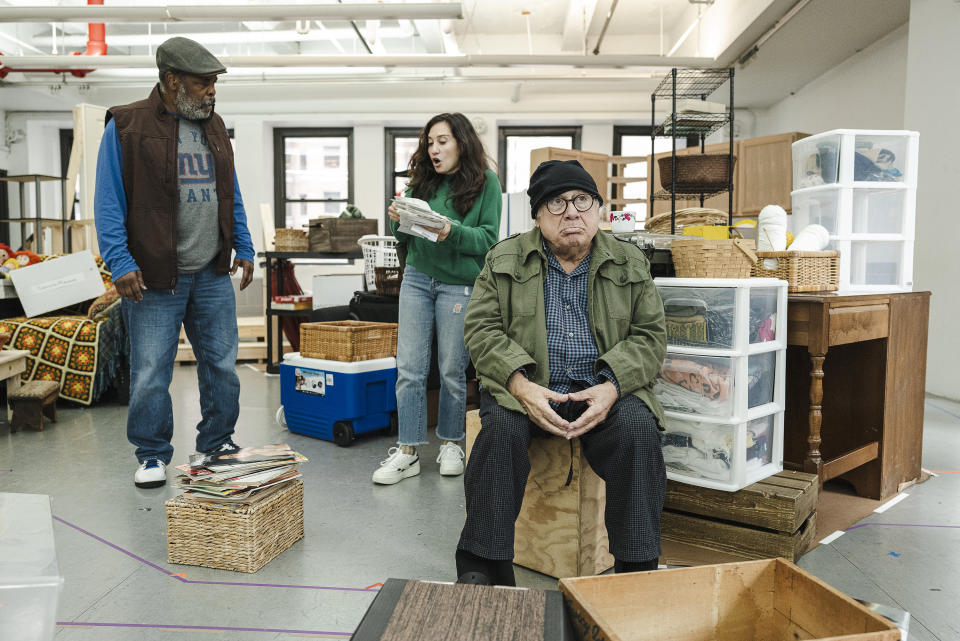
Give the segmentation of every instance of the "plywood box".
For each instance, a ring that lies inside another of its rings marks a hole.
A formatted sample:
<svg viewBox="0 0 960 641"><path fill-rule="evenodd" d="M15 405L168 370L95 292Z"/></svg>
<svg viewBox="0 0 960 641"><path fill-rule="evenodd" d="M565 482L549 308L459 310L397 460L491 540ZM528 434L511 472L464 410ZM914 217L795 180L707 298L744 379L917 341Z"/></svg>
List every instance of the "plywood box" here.
<svg viewBox="0 0 960 641"><path fill-rule="evenodd" d="M534 438L529 449L531 466L521 511L516 523L514 563L557 578L599 574L613 566L613 558L609 553L607 531L603 520L605 505L605 484L592 469L583 455L578 438L570 441L556 437ZM477 411L467 412L466 431L468 456L481 425Z"/></svg>
<svg viewBox="0 0 960 641"><path fill-rule="evenodd" d="M775 641L815 640L846 641L897 641L901 634L895 625L792 563L781 559L764 560L658 571L566 579L560 579L560 589L565 598L576 638L582 641L748 641L752 640Z"/></svg>
<svg viewBox="0 0 960 641"><path fill-rule="evenodd" d="M813 542L816 528L816 511L819 484L816 475L790 471L784 471L736 492L725 492L668 481L665 505L661 520L662 540L744 559L756 559L780 556L795 562Z"/></svg>

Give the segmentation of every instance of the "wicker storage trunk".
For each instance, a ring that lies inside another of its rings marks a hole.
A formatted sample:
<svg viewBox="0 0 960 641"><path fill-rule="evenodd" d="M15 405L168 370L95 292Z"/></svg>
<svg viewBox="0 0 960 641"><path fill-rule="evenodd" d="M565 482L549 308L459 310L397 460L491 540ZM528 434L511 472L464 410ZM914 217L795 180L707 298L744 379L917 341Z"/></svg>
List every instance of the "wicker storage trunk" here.
<svg viewBox="0 0 960 641"><path fill-rule="evenodd" d="M320 217L309 221L309 251L314 252L322 252L343 253L359 251L358 242L361 236L377 233L377 221L372 219L362 219L331 217Z"/></svg>
<svg viewBox="0 0 960 641"><path fill-rule="evenodd" d="M304 536L303 484L300 478L280 485L275 489L265 489L249 503L209 503L193 500L182 494L166 501L168 562L253 573Z"/></svg>

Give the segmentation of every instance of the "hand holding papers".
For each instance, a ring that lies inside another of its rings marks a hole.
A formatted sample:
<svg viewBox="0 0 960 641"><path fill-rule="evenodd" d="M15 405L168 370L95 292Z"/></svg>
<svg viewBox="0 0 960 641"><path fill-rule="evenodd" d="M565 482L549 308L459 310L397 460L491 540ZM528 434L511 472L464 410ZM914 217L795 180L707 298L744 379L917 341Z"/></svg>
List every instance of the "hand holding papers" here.
<svg viewBox="0 0 960 641"><path fill-rule="evenodd" d="M427 202L417 198L397 196L392 200L399 213L400 217L398 230L402 232L436 242L439 234L427 228L437 228L441 229L448 224L459 224L459 222L448 218L432 210Z"/></svg>

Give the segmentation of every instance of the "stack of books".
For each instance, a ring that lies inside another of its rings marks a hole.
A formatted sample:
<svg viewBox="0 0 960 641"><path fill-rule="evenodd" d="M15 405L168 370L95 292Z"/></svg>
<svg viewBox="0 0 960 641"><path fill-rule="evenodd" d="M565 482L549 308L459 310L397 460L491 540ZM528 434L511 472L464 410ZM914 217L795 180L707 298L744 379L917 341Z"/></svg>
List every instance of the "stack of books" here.
<svg viewBox="0 0 960 641"><path fill-rule="evenodd" d="M436 242L439 235L428 228L440 229L449 223L459 225L459 221L450 219L432 210L427 202L420 199L410 197L396 196L392 201L400 215L398 230L405 233L427 239Z"/></svg>
<svg viewBox="0 0 960 641"><path fill-rule="evenodd" d="M308 460L303 455L290 449L288 444L274 444L253 448L243 448L233 453L197 454L191 456L191 463L175 466L182 474L177 477L177 485L192 498L222 502L238 502L249 501L257 492L302 477L297 466Z"/></svg>

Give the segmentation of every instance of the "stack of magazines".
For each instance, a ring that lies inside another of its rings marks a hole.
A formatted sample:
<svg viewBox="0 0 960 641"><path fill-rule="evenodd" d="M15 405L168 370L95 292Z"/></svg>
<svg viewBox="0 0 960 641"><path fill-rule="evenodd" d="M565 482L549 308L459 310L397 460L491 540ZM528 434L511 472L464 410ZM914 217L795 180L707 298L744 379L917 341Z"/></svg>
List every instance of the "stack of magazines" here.
<svg viewBox="0 0 960 641"><path fill-rule="evenodd" d="M458 225L460 221L452 220L432 210L427 202L420 199L410 197L396 196L392 201L400 215L398 230L405 233L423 238L436 242L438 234L426 228L440 228L449 223Z"/></svg>
<svg viewBox="0 0 960 641"><path fill-rule="evenodd" d="M290 449L288 444L274 444L253 448L243 448L235 452L193 455L190 463L175 467L182 473L177 479L178 487L184 489L191 498L222 502L240 502L252 500L259 491L302 477L297 466L308 460L303 455Z"/></svg>

